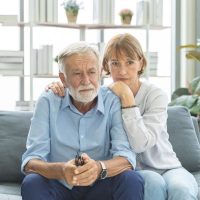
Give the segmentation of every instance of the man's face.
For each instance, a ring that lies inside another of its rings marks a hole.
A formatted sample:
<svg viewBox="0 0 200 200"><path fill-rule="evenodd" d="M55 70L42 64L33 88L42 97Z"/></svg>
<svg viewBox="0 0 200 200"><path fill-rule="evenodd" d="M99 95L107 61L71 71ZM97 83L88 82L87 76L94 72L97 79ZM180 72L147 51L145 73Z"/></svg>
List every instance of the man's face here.
<svg viewBox="0 0 200 200"><path fill-rule="evenodd" d="M98 61L96 57L93 53L87 53L83 54L76 54L69 57L64 60L66 77L65 78L65 82L73 99L79 102L86 103L88 103L94 100L98 93L99 85L99 79Z"/></svg>

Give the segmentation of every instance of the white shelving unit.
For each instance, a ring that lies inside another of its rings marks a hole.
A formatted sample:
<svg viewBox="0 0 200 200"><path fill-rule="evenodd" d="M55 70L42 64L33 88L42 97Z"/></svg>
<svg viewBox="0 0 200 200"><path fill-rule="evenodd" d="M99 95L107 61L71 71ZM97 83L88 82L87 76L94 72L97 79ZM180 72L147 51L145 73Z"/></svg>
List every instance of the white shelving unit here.
<svg viewBox="0 0 200 200"><path fill-rule="evenodd" d="M29 68L29 74L25 73L21 75L15 75L20 78L21 82L21 88L24 88L24 81L25 79L29 79L29 90L30 92L28 104L31 107L33 107L34 97L33 95L34 91L34 79L39 78L46 78L44 79L53 78L57 78L58 76L53 74L51 75L44 75L37 74L39 75L34 75L33 70L34 66L32 65L34 64L33 59L33 46L34 46L33 42L35 38L34 31L35 28L45 28L45 27L49 28L58 29L75 30L79 31L79 40L84 41L86 40L87 32L90 30L96 30L98 34L98 46L101 48L104 46L105 38L105 31L110 30L122 30L120 29L127 30L141 30L145 32L145 49L147 58L149 58L149 44L150 36L149 34L151 30L158 30L158 31L166 29L171 29L171 27L165 26L157 26L147 25L143 26L125 25L115 25L93 24L77 24L55 23L39 23L31 22L25 23L22 21L16 24L9 24L9 26L18 26L20 30L20 40L21 46L23 46L25 42L29 42L29 53L28 53L30 57L28 60L28 64L25 65L24 68ZM24 89L22 89L20 96L19 102L23 102L25 98ZM25 41L25 33L24 29L28 29L27 28L29 29L29 40L30 41ZM145 75L147 79L148 77L149 79L149 70L147 67L147 71ZM22 3L23 5L23 0L20 0ZM8 76L5 73L4 76ZM20 19L23 20L23 17ZM102 49L99 50L102 52Z"/></svg>

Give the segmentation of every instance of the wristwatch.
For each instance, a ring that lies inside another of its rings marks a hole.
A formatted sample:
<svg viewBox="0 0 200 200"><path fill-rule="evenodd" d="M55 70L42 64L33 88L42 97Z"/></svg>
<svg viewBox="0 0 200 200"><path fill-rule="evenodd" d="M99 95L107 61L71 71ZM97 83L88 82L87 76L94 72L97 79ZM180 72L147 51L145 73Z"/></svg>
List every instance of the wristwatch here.
<svg viewBox="0 0 200 200"><path fill-rule="evenodd" d="M105 179L107 176L107 169L104 163L105 162L99 161L100 165L101 165L102 171L100 172L99 179Z"/></svg>

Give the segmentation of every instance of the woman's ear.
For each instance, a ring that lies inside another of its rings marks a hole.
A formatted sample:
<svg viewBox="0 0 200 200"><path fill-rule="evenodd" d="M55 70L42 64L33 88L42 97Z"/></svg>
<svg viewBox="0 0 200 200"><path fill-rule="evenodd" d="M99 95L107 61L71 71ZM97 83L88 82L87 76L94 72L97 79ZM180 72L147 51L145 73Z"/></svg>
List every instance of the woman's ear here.
<svg viewBox="0 0 200 200"><path fill-rule="evenodd" d="M144 70L144 63L142 57L139 61L139 68L138 75L141 76L139 75L143 74Z"/></svg>
<svg viewBox="0 0 200 200"><path fill-rule="evenodd" d="M67 87L66 79L64 73L60 72L59 72L59 77L62 83L65 88Z"/></svg>

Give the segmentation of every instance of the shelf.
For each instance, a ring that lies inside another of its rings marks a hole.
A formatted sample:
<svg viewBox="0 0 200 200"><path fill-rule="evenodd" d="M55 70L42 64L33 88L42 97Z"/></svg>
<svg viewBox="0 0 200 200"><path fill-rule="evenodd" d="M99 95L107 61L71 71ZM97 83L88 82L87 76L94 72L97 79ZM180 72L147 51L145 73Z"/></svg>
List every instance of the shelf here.
<svg viewBox="0 0 200 200"><path fill-rule="evenodd" d="M61 28L65 28L82 29L124 29L122 28L129 29L145 29L148 27L153 30L159 30L171 28L170 26L164 26L146 25L142 26L130 25L114 25L96 24L69 24L61 23L57 24L53 23L36 23L33 25L38 26L44 26Z"/></svg>
<svg viewBox="0 0 200 200"><path fill-rule="evenodd" d="M159 30L172 28L170 26L166 26L150 25L136 26L138 25L115 25L97 24L75 24L57 23L41 23L37 22L33 23L23 22L19 22L17 23L7 24L1 23L2 26L18 26L22 27L29 26L35 27L39 26L48 27L65 28L74 29L111 29L142 29L146 30L148 28L152 30Z"/></svg>
<svg viewBox="0 0 200 200"><path fill-rule="evenodd" d="M2 77L6 76L4 77L9 77L7 76L12 77L10 76L15 77L15 76L18 77L32 77L30 75L16 74L5 74L7 73L3 74L0 73L1 78ZM59 78L59 76L57 75L33 75L32 78Z"/></svg>

